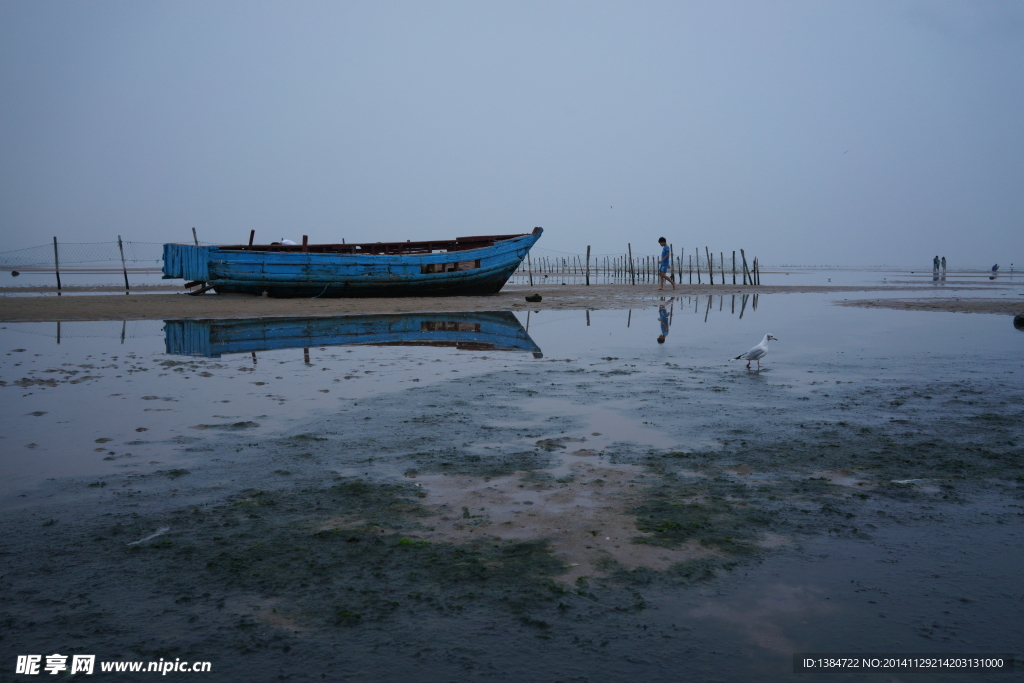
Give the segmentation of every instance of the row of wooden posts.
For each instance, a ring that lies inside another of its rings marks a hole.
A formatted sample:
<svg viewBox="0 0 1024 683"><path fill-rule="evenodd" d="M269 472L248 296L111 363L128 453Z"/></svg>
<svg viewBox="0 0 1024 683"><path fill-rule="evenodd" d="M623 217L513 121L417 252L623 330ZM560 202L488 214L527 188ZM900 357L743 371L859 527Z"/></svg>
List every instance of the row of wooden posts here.
<svg viewBox="0 0 1024 683"><path fill-rule="evenodd" d="M58 241L56 236L53 237L54 260L55 271L57 286L57 295L62 297L62 288L60 276L59 263ZM130 293L130 287L128 279L122 239L119 234L117 242L119 249L126 291L126 295Z"/></svg>
<svg viewBox="0 0 1024 683"><path fill-rule="evenodd" d="M58 241L56 236L53 236L54 263L57 286L57 295L62 296L62 288L60 276ZM122 238L118 235L117 243L119 250L126 292L126 294L130 294L130 286L128 278ZM199 246L196 230L193 226L192 231L195 245ZM252 236L250 236L250 245L252 242Z"/></svg>
<svg viewBox="0 0 1024 683"><path fill-rule="evenodd" d="M640 279L649 281L659 273L659 258L655 256L633 256L629 243L627 253L620 256L607 256L591 258L591 248L588 244L585 257L574 255L563 257L540 256L532 259L530 254L519 270L528 275L531 287L533 283L533 273L584 275L586 285L590 286L590 276L601 274L615 278L629 278L631 283L636 285L638 274ZM681 281L681 275L686 272L692 285L696 273L697 284L703 284L701 262L705 265L703 272L711 285L715 284L716 269L720 275L721 284L726 285L726 264L724 252L720 252L717 267L713 255L706 246L703 260L698 247L693 255L675 255L674 248L670 246L671 254L669 272L675 282ZM760 285L760 270L758 258L754 258L749 267L744 250L740 249L740 273L743 285ZM732 285L737 285L738 265L734 249L731 260Z"/></svg>
<svg viewBox="0 0 1024 683"><path fill-rule="evenodd" d="M627 255L594 257L594 275L601 273L617 278L629 276L632 285L636 285L638 272L641 278L648 281L659 272L658 256L633 257L631 243L627 243ZM533 272L584 275L586 285L590 286L591 266L591 246L587 245L586 257L581 261L579 256L553 258L544 256L533 259L527 254L525 269L533 286ZM740 248L742 285L760 285L760 272L758 258L753 259L752 267L748 266L744 250ZM695 248L696 259L687 254L686 260L689 283L693 285L693 277L696 272L697 284L702 284L701 263L699 248ZM674 247L670 246L671 253L669 273L675 282L677 273L681 276L684 271L682 254L675 256ZM715 262L712 253L705 247L704 271L711 285L715 284ZM62 295L59 265L58 240L54 235L53 240L55 270L58 296ZM118 243L126 293L130 292L122 239L119 234ZM726 285L726 273L724 252L720 252L719 269L722 285ZM736 251L733 249L731 263L732 284L737 285L737 270ZM195 245L199 245L195 227L192 231ZM252 244L254 230L248 241ZM303 247L307 238L303 235Z"/></svg>

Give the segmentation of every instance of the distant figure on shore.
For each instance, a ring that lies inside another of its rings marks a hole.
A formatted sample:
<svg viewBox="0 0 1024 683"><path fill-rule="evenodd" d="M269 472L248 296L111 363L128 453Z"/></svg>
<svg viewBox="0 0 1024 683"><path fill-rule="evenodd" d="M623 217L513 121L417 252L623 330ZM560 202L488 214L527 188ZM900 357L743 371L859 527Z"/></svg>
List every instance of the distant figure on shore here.
<svg viewBox="0 0 1024 683"><path fill-rule="evenodd" d="M933 272L937 272L939 270L940 264L939 256L935 255L933 259Z"/></svg>
<svg viewBox="0 0 1024 683"><path fill-rule="evenodd" d="M674 290L675 286L674 280L668 274L671 258L671 250L668 245L665 237L661 237L658 241L662 248L659 263L659 291L664 290L664 282L669 282Z"/></svg>
<svg viewBox="0 0 1024 683"><path fill-rule="evenodd" d="M995 273L998 271L999 267L998 263L997 265L996 263L991 269L992 272Z"/></svg>
<svg viewBox="0 0 1024 683"><path fill-rule="evenodd" d="M945 272L947 267L946 257L942 255L940 263L942 272Z"/></svg>
<svg viewBox="0 0 1024 683"><path fill-rule="evenodd" d="M657 341L660 345L664 343L669 332L670 326L670 319L668 311L666 310L665 303L659 304L658 316L661 328L661 334L657 337ZM669 300L670 304L674 299L674 297Z"/></svg>

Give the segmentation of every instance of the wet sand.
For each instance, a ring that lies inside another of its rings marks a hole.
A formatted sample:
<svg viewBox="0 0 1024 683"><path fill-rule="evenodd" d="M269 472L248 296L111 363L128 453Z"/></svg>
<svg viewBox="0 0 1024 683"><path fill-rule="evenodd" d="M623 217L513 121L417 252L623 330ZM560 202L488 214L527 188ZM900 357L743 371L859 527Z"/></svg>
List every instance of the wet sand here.
<svg viewBox="0 0 1024 683"><path fill-rule="evenodd" d="M351 314L450 311L591 309L621 309L651 306L656 296L827 293L844 294L879 291L934 292L933 287L921 285L883 286L784 286L682 285L661 292L653 285L542 285L538 286L508 285L498 295L474 297L451 297L335 299L278 299L240 295L207 294L194 297L182 294L44 296L40 297L0 297L0 321L131 320L185 318L205 319L304 316L327 316ZM950 299L938 304L930 299L919 304L904 299L900 306L910 310L915 306L941 306L930 310L965 310L994 313L1010 312L1012 303L995 304ZM539 293L544 299L537 303L527 303L524 297ZM960 290L986 290L984 287L958 286ZM877 305L882 306L888 300L879 299ZM1019 308L1024 308L1024 303L1017 302ZM860 305L853 301L844 305Z"/></svg>
<svg viewBox="0 0 1024 683"><path fill-rule="evenodd" d="M1024 299L1015 293L1013 299L949 298L944 299L932 298L911 299L907 298L891 299L856 299L836 301L837 305L867 308L882 308L909 311L942 311L947 312L1016 315L1024 312Z"/></svg>

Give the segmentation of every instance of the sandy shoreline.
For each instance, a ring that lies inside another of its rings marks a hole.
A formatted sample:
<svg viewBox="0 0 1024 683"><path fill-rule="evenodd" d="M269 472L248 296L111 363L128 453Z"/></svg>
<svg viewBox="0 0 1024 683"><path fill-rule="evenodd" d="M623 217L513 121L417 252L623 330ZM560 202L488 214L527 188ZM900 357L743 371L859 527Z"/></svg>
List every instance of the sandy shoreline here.
<svg viewBox="0 0 1024 683"><path fill-rule="evenodd" d="M919 311L932 311L1015 315L1019 313L1024 313L1024 301L1008 299L958 299L954 298L946 299L924 298L920 299L866 299L846 300L834 302L836 305L869 308L883 308L896 310Z"/></svg>
<svg viewBox="0 0 1024 683"><path fill-rule="evenodd" d="M239 295L207 295L192 297L181 294L153 294L128 296L90 295L23 297L0 297L0 321L135 320L182 318L231 318L325 316L355 314L445 311L597 309L643 308L654 305L658 296L685 295L736 295L800 293L825 293L846 294L855 292L932 291L928 286L777 286L685 285L663 292L652 286L606 285L552 285L533 287L510 284L498 296L454 297L335 299L277 299ZM844 305L896 308L904 310L932 310L1011 314L1024 311L1024 301L989 299L876 299L835 302ZM528 304L523 298L528 294L542 294L543 301Z"/></svg>

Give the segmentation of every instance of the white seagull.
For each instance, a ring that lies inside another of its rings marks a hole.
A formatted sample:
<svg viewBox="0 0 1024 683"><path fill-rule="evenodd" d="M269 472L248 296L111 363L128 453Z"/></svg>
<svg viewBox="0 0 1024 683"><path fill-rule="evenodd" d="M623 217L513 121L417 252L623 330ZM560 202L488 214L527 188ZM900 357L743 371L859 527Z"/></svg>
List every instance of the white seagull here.
<svg viewBox="0 0 1024 683"><path fill-rule="evenodd" d="M760 359L767 355L768 351L768 344L769 340L778 340L772 334L766 334L760 343L745 353L731 359L734 360L748 360L746 367L750 369L750 361L757 361L759 370L760 366Z"/></svg>

